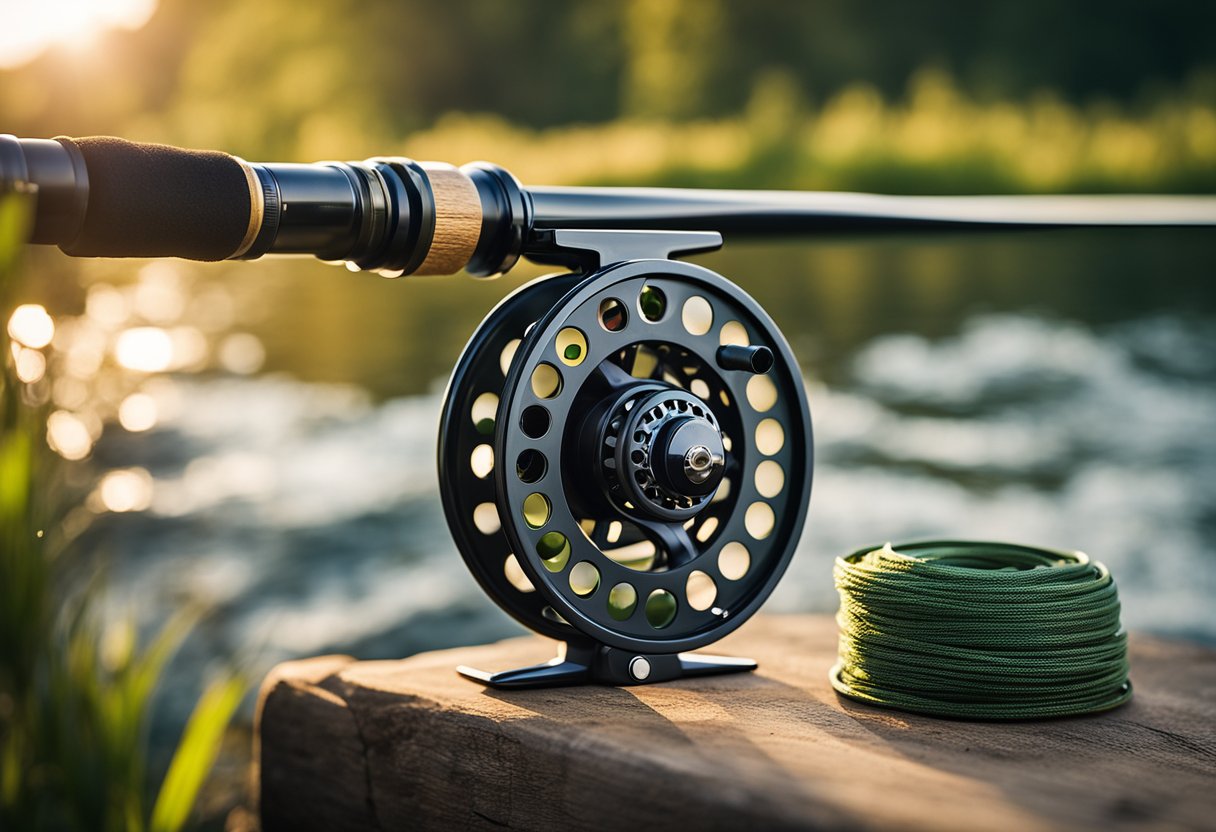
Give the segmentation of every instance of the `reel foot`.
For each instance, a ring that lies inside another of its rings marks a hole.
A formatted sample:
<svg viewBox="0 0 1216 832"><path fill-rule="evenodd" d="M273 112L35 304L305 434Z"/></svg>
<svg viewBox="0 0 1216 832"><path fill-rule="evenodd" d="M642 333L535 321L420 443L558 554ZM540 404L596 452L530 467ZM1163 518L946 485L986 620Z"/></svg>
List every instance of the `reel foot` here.
<svg viewBox="0 0 1216 832"><path fill-rule="evenodd" d="M692 653L666 654L645 654L622 650L602 645L574 645L563 642L558 656L546 663L493 673L465 666L457 667L460 676L496 689L514 690L569 686L594 683L625 686L720 674L753 671L759 666L751 659Z"/></svg>

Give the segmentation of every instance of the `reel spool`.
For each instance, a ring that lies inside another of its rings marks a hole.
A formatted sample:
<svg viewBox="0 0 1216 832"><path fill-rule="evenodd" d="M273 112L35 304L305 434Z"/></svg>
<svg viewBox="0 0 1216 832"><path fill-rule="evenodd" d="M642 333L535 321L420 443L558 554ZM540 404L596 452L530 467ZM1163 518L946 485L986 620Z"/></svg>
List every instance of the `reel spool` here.
<svg viewBox="0 0 1216 832"><path fill-rule="evenodd" d="M564 654L547 664L494 674L460 667L461 674L496 687L530 687L593 681L628 684L756 668L751 660L683 654L717 640L743 623L767 598L788 565L805 520L812 478L811 422L798 366L783 336L758 304L725 278L693 264L663 260L628 260L593 272L539 279L503 300L480 325L456 364L441 416L439 467L444 510L459 550L481 587L507 612L530 629L565 643Z"/></svg>

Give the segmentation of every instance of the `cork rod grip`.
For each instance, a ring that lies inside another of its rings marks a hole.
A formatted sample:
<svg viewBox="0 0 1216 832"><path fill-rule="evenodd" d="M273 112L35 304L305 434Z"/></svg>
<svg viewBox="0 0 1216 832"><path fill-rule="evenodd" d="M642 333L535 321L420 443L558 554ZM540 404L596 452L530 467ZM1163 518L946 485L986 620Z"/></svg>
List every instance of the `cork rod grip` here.
<svg viewBox="0 0 1216 832"><path fill-rule="evenodd" d="M435 206L435 226L429 250L425 258L414 274L425 275L445 275L457 273L469 263L477 246L482 228L482 204L476 187L468 176L453 166L442 163L428 162L421 165L427 174Z"/></svg>

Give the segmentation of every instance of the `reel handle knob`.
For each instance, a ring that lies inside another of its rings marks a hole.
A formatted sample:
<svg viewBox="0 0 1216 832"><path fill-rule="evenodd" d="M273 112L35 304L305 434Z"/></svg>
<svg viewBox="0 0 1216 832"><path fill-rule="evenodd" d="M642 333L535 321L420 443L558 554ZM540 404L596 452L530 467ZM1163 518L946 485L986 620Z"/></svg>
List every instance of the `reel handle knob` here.
<svg viewBox="0 0 1216 832"><path fill-rule="evenodd" d="M717 364L721 369L729 371L741 371L757 374L766 374L774 365L774 355L768 347L760 346L725 345L718 348L716 355Z"/></svg>

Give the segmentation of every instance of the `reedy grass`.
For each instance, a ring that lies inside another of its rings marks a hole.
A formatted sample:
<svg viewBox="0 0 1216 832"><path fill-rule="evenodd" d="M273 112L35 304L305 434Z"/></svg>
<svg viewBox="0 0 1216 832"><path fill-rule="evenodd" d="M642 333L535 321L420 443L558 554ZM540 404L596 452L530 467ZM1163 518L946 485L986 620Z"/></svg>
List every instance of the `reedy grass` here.
<svg viewBox="0 0 1216 832"><path fill-rule="evenodd" d="M133 619L104 622L96 601L105 588L72 546L81 524L64 521L82 515L79 490L67 486L62 475L68 464L51 453L45 439L46 409L16 375L7 332L0 331L0 608L0 829L94 829L169 832L183 827L218 752L226 728L247 687L244 679L228 671L212 682L195 707L150 810L147 725L154 692L170 660L199 615L190 609L171 619L149 643L140 645ZM0 319L7 321L20 286L17 265L31 205L22 194L0 194Z"/></svg>

